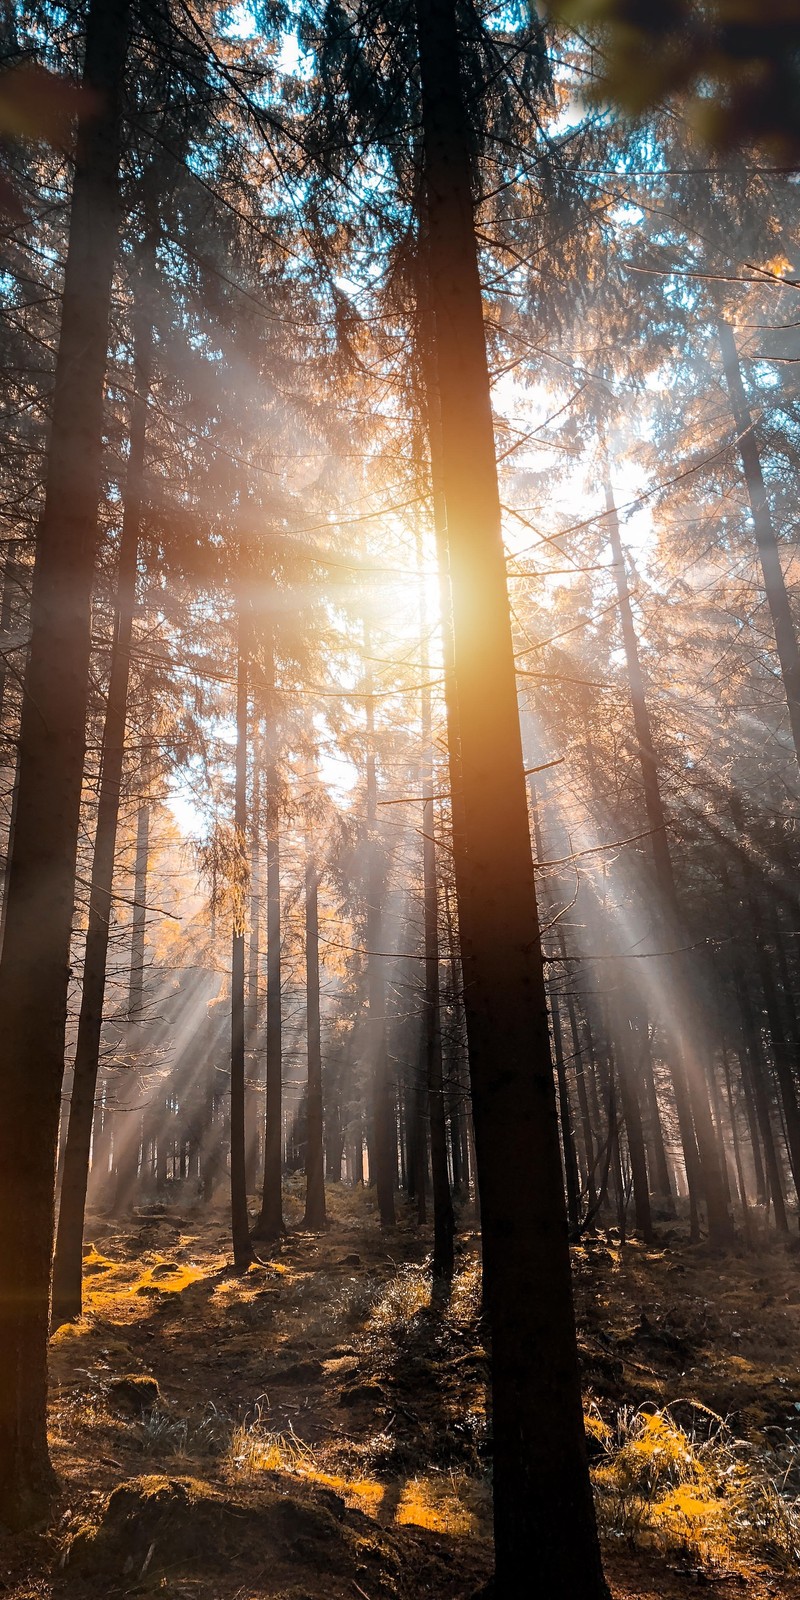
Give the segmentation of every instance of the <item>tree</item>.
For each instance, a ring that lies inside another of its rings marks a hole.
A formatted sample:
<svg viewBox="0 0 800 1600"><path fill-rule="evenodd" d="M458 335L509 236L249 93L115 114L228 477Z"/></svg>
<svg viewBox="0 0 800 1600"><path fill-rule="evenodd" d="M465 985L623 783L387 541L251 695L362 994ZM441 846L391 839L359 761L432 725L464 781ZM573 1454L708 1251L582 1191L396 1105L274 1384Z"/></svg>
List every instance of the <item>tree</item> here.
<svg viewBox="0 0 800 1600"><path fill-rule="evenodd" d="M245 982L245 907L249 885L246 864L248 734L248 673L250 650L250 633L247 598L243 592L242 558L240 553L239 592L237 598L237 659L235 796L234 807L234 847L236 866L232 928L231 982L230 1125L230 1167L232 1235L234 1262L237 1271L245 1271L252 1260L246 1189L245 1064L246 1021Z"/></svg>
<svg viewBox="0 0 800 1600"><path fill-rule="evenodd" d="M5 935L0 966L0 1064L6 1091L0 1146L3 1195L0 1211L0 1275L4 1288L0 1318L0 1519L22 1525L39 1517L54 1488L46 1440L47 1350L56 1160L88 686L91 587L94 575L102 450L103 383L107 356L111 282L117 241L121 102L130 18L129 0L94 0L87 15L84 82L102 98L99 112L80 117L44 508L38 539L32 603L32 633L19 744L19 805L9 870ZM17 1197L24 1191L27 1205L20 1211Z"/></svg>
<svg viewBox="0 0 800 1600"><path fill-rule="evenodd" d="M460 72L461 45L452 0L416 5L422 94L425 203L441 429L442 484L447 526L465 840L456 865L484 1255L485 1302L491 1332L496 1586L503 1598L534 1580L552 1599L605 1596L586 1459L563 1190L503 550L491 405L470 177L469 145ZM543 1282L549 1284L546 1308L540 1295Z"/></svg>
<svg viewBox="0 0 800 1600"><path fill-rule="evenodd" d="M112 903L113 876L125 745L126 718L144 479L149 382L152 353L152 329L146 287L141 281L134 339L134 382L129 461L118 563L116 613L101 763L101 772L80 1011L54 1259L51 1322L53 1328L80 1317L82 1308L82 1245L90 1150L97 1083Z"/></svg>

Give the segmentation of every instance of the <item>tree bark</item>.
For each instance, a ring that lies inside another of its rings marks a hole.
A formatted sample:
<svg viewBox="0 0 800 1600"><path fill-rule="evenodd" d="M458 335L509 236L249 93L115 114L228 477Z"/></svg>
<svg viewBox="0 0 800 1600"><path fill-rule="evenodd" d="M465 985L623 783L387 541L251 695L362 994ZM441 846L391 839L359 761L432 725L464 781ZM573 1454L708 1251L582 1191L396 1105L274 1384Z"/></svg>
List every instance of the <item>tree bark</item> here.
<svg viewBox="0 0 800 1600"><path fill-rule="evenodd" d="M303 1227L311 1231L321 1232L326 1227L326 1205L324 1181L324 1141L319 969L318 895L318 872L310 839L307 844L305 882L305 934L307 1059L306 1160L306 1200Z"/></svg>
<svg viewBox="0 0 800 1600"><path fill-rule="evenodd" d="M231 1224L234 1265L237 1272L245 1272L253 1259L247 1203L245 1102L245 1069L246 1013L245 979L246 905L247 819L248 692L250 636L243 582L241 577L237 608L237 643L236 742L234 818L239 878L234 887L234 907L231 954L230 1143Z"/></svg>
<svg viewBox="0 0 800 1600"><path fill-rule="evenodd" d="M430 1136L434 1224L432 1272L435 1284L449 1283L453 1276L455 1221L448 1167L447 1132L441 1031L437 869L434 804L434 771L431 694L429 683L428 619L424 591L421 586L420 619L422 689L421 694L422 785L423 795L423 903L425 966L424 985L424 1045ZM425 1172L423 1165L417 1177L424 1195ZM418 541L417 558L420 566L422 551ZM420 1141L423 1153L426 1146Z"/></svg>
<svg viewBox="0 0 800 1600"><path fill-rule="evenodd" d="M460 46L453 0L415 0L420 62L430 275L441 422L441 454L453 620L465 840L456 857L476 1150L483 1230L484 1298L491 1335L496 1586L503 1600L535 1588L551 1600L594 1600L605 1594L585 1448L558 1129L525 786L470 174L469 141L459 68Z"/></svg>
<svg viewBox="0 0 800 1600"><path fill-rule="evenodd" d="M748 921L772 1042L772 1052L785 1122L786 1140L790 1166L796 1190L800 1196L800 1115L791 1059L791 1046L785 1039L785 1027L769 955L765 946L763 919L755 891L752 861L746 847L744 809L738 796L732 795L730 803L731 814L740 844L740 857L745 889L745 902L748 914Z"/></svg>
<svg viewBox="0 0 800 1600"><path fill-rule="evenodd" d="M116 612L101 760L101 770L80 1009L54 1258L51 1321L52 1330L82 1315L82 1243L99 1062L119 810L126 735L126 719L141 518L152 341L152 326L142 283L134 333L134 396L130 435L130 448L118 564Z"/></svg>
<svg viewBox="0 0 800 1600"><path fill-rule="evenodd" d="M718 331L722 360L738 437L737 441L744 470L767 601L772 619L779 662L786 696L791 732L796 758L800 765L800 652L780 558L779 547L774 531L763 477L754 425L745 394L734 332L727 322L719 320Z"/></svg>
<svg viewBox="0 0 800 1600"><path fill-rule="evenodd" d="M382 892L381 852L377 819L377 784L374 721L374 698L371 668L369 664L370 638L366 624L364 633L367 662L366 703L367 853L366 921L367 967L367 1000L372 1100L373 1139L370 1151L370 1179L375 1181L381 1226L394 1226L396 1221L394 1197L396 1160L395 1099L389 1073L386 1033L386 1003L384 958L381 950L383 921L381 904Z"/></svg>
<svg viewBox="0 0 800 1600"><path fill-rule="evenodd" d="M259 1168L260 1123L259 1062L261 1019L260 980L261 951L260 946L261 902L262 897L260 835L260 774L258 762L258 742L255 737L252 742L253 768L251 786L250 847L250 904L246 1028L245 1120L246 1136L246 1182L248 1194L255 1190Z"/></svg>
<svg viewBox="0 0 800 1600"><path fill-rule="evenodd" d="M646 1243L652 1243L653 1233L647 1166L638 1087L634 1062L632 1032L629 1019L621 1005L617 1009L618 1036L619 1044L616 1054L621 1102L631 1168L636 1226ZM617 984L618 993L624 993L623 981Z"/></svg>
<svg viewBox="0 0 800 1600"><path fill-rule="evenodd" d="M278 1240L285 1231L282 1208L283 1124L281 945L280 818L280 785L277 727L273 711L272 722L267 731L267 753L265 770L267 851L267 982L265 1136L263 1186L261 1207L253 1237L269 1241ZM268 676L274 688L275 669L273 645L270 641Z"/></svg>
<svg viewBox="0 0 800 1600"><path fill-rule="evenodd" d="M88 688L91 635L91 594L97 547L103 442L103 393L107 354L111 290L119 211L120 108L129 26L129 0L93 0L87 15L84 78L100 98L100 111L79 126L45 496L33 583L30 657L26 676L19 745L19 805L9 868L5 938L0 966L0 1074L3 1084L3 1115L0 1124L0 1282L0 1520L20 1526L38 1518L55 1488L46 1439L47 1351L56 1164Z"/></svg>
<svg viewBox="0 0 800 1600"><path fill-rule="evenodd" d="M672 1046L669 1052L669 1063L689 1187L697 1202L701 1189L705 1197L710 1242L720 1247L729 1244L732 1237L732 1222L725 1196L707 1092L696 1050L689 1060L685 1035L696 1036L698 1025L691 976L678 955L662 962L665 996L678 985L681 1003L695 1013L680 1036L668 1012L664 1020ZM623 641L643 785L660 906L662 934L670 945L681 946L681 922L654 747L618 519L610 482L605 488L608 528L613 557Z"/></svg>

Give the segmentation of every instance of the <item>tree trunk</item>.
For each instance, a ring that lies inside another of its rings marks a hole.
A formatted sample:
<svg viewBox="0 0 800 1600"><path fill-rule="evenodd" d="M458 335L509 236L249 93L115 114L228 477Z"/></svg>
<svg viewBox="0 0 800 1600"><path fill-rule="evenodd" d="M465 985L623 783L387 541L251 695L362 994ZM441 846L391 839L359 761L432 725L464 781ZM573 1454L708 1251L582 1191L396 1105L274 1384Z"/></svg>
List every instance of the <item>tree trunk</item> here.
<svg viewBox="0 0 800 1600"><path fill-rule="evenodd" d="M745 887L745 898L750 934L755 952L756 960L772 1042L772 1052L785 1121L786 1139L790 1166L796 1190L800 1197L800 1114L791 1059L792 1050L785 1037L785 1027L769 954L765 946L763 919L755 891L752 862L746 846L744 809L738 796L731 795L730 804L731 814L740 844L740 858Z"/></svg>
<svg viewBox="0 0 800 1600"><path fill-rule="evenodd" d="M18 794L18 756L17 741L8 731L10 719L6 711L8 679L8 656L11 651L10 636L15 618L19 619L19 602L24 570L19 561L19 553L23 547L23 541L12 539L7 542L3 574L3 588L0 606L0 633L4 647L0 655L0 726L5 747L3 765L13 773L7 826L5 856L2 868L2 897L0 901L0 951L2 947L5 923L8 864L11 855ZM24 609L27 621L27 604Z"/></svg>
<svg viewBox="0 0 800 1600"><path fill-rule="evenodd" d="M146 305L140 303L134 333L134 397L130 436L130 448L118 566L116 614L102 749L100 782L81 1000L53 1268L51 1329L82 1315L82 1244L104 1004L117 831L126 733L126 718L141 517L152 340L152 326Z"/></svg>
<svg viewBox="0 0 800 1600"><path fill-rule="evenodd" d="M149 854L149 831L150 803L145 791L138 810L134 878L134 898L128 995L127 1046L129 1052L135 1056L135 1041L142 1019L147 908L146 903ZM114 1196L113 1209L118 1212L128 1209L132 1201L139 1168L139 1147L142 1142L142 1166L145 1158L143 1135L140 1140L142 1118L136 1106L143 1089L140 1072L132 1063L125 1077L129 1080L123 1102L117 1101L113 1119L114 1162ZM158 1127L162 1125L164 1117L158 1116L156 1120ZM146 791L148 777L143 773L143 782Z"/></svg>
<svg viewBox="0 0 800 1600"><path fill-rule="evenodd" d="M580 1219L580 1199L577 1161L572 1123L572 1113L564 1059L560 1009L554 987L551 982L549 996L549 1008L551 1021L556 1079L557 1085L568 1221L572 1230L577 1229ZM543 863L544 857L539 811L534 780L530 775L528 782L531 810L533 820L535 856L538 863ZM550 909L540 891L546 915L550 916Z"/></svg>
<svg viewBox="0 0 800 1600"><path fill-rule="evenodd" d="M253 766L251 789L250 850L250 908L246 1028L245 1123L246 1133L246 1184L248 1194L255 1191L259 1168L260 1123L259 1068L260 1037L262 1017L260 995L261 864L260 841L260 775L258 761L258 742L255 737L252 742Z"/></svg>
<svg viewBox="0 0 800 1600"><path fill-rule="evenodd" d="M277 730L273 714L272 723L267 732L266 789L267 865L267 986L265 1140L262 1203L254 1234L254 1238L275 1241L285 1232L282 1209L282 1120L283 1116L282 1045L280 834L280 799ZM270 643L271 665L269 675L274 685L274 651Z"/></svg>
<svg viewBox="0 0 800 1600"><path fill-rule="evenodd" d="M645 1098L649 1141L649 1155L652 1163L651 1176L655 1192L670 1214L674 1216L674 1201L664 1138L659 1102L654 1073L649 1021L646 1011L641 1011L639 1021L640 1052L639 1069Z"/></svg>
<svg viewBox="0 0 800 1600"><path fill-rule="evenodd" d="M562 960L562 973L567 982L566 1000L576 1077L576 1084L580 1114L586 1174L586 1197L588 1209L592 1211L596 1202L594 1135L592 1129L582 1045L574 997L570 989L569 967L564 958L566 954L566 944L562 928L558 925L556 931L557 944Z"/></svg>
<svg viewBox="0 0 800 1600"><path fill-rule="evenodd" d="M745 1236L749 1243L752 1232L752 1224L736 1116L729 1059L723 1031L721 1042L723 1072L739 1194L742 1211Z"/></svg>
<svg viewBox="0 0 800 1600"><path fill-rule="evenodd" d="M619 1046L617 1052L617 1062L621 1103L631 1167L636 1226L646 1243L652 1243L653 1232L647 1167L639 1098L634 1061L632 1032L629 1019L620 1005L617 1012ZM618 993L624 993L624 979L617 984Z"/></svg>
<svg viewBox="0 0 800 1600"><path fill-rule="evenodd" d="M377 821L377 784L374 727L374 695L369 655L371 647L368 629L365 624L364 643L367 662L366 702L367 851L366 926L367 962L367 998L369 1041L369 1059L372 1077L373 1144L370 1150L370 1180L375 1181L381 1226L394 1226L396 1221L394 1198L396 1157L395 1105L387 1055L385 973L382 949L382 889L381 852Z"/></svg>
<svg viewBox="0 0 800 1600"><path fill-rule="evenodd" d="M557 1119L520 732L478 262L470 183L469 143L459 70L460 47L453 0L416 0L421 80L430 273L441 422L441 454L453 620L465 840L456 857L477 1164L483 1228L484 1299L491 1335L496 1583L503 1600L532 1586L553 1600L596 1600L605 1594L585 1448Z"/></svg>
<svg viewBox="0 0 800 1600"><path fill-rule="evenodd" d="M310 839L307 843L305 919L306 1010L308 1075L306 1119L306 1200L303 1226L310 1231L320 1232L326 1227L326 1205L324 1181L324 1143L319 968L318 899L318 874Z"/></svg>
<svg viewBox="0 0 800 1600"><path fill-rule="evenodd" d="M434 780L431 694L429 684L428 618L422 590L420 611L421 659L421 729L423 772L423 897L425 964L424 987L424 1043L430 1136L434 1219L433 1278L435 1283L448 1283L453 1277L455 1223L448 1167L446 1110L445 1103L441 1030L437 878L434 803ZM424 1194L425 1170L423 1165L417 1178ZM421 549L418 542L418 565L421 561Z"/></svg>
<svg viewBox="0 0 800 1600"><path fill-rule="evenodd" d="M62 1082L75 871L83 771L91 637L91 594L97 546L103 443L103 395L119 205L120 103L129 29L129 0L93 0L87 15L84 79L95 90L102 109L79 127L45 495L33 583L31 641L19 741L19 805L9 868L5 937L0 965L0 1074L3 1084L3 1115L0 1124L0 1282L0 1521L20 1526L38 1518L55 1488L46 1439L47 1349L54 1214L54 1184Z"/></svg>
<svg viewBox="0 0 800 1600"><path fill-rule="evenodd" d="M800 653L781 563L779 547L773 528L754 426L744 390L734 332L728 323L722 320L717 324L721 354L736 427L764 581L764 588L773 624L778 657L785 690L791 731L796 758L800 765Z"/></svg>
<svg viewBox="0 0 800 1600"><path fill-rule="evenodd" d="M623 641L651 843L660 903L662 933L669 945L681 945L681 923L649 715L618 520L611 486L607 481L605 491L608 528L613 557ZM669 1061L690 1195L697 1202L699 1188L705 1195L710 1241L724 1247L732 1239L732 1223L725 1195L706 1087L696 1050L689 1060L686 1041L695 1037L699 1026L696 1014L679 1034L669 1008L665 1008L665 1021L672 1044ZM677 955L661 963L665 998L678 984L680 1009L686 1006L697 1013L691 976L685 962Z"/></svg>
<svg viewBox="0 0 800 1600"><path fill-rule="evenodd" d="M245 1050L246 1022L245 963L247 879L247 797L249 631L246 599L241 578L237 609L238 646L237 650L236 739L234 820L238 876L234 889L234 906L231 955L230 1144L231 1227L234 1264L237 1271L245 1273L252 1260L247 1201L245 1101Z"/></svg>
<svg viewBox="0 0 800 1600"><path fill-rule="evenodd" d="M744 1033L752 1048L752 1054L747 1053L747 1063L752 1068L751 1083L763 1148L767 1179L767 1199L771 1198L774 1206L776 1226L779 1232L788 1233L782 1178L771 1120L766 1078L766 1070L759 1035L756 1028L745 976L734 966L734 981ZM744 1077L746 1060L742 1059L741 1064Z"/></svg>

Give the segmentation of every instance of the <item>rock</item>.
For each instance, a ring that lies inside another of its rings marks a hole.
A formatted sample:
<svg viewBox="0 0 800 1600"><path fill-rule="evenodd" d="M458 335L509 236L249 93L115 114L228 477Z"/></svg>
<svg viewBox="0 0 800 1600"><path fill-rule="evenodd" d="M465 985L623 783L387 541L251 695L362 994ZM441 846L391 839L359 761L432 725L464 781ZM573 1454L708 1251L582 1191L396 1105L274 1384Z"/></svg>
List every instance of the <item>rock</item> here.
<svg viewBox="0 0 800 1600"><path fill-rule="evenodd" d="M96 1525L87 1524L76 1533L67 1550L66 1562L77 1574L109 1574L118 1582L121 1575L136 1583L147 1573L152 1578L167 1569L171 1575L188 1565L196 1569L227 1567L244 1550L259 1550L273 1559L306 1559L315 1569L346 1570L351 1560L346 1510L336 1495L327 1490L314 1501L274 1493L256 1504L224 1495L210 1485L197 1479L154 1475L133 1479L118 1486L106 1501Z"/></svg>
<svg viewBox="0 0 800 1600"><path fill-rule="evenodd" d="M137 1413L152 1409L161 1399L158 1381L150 1375L127 1374L114 1379L109 1384L109 1397L124 1409Z"/></svg>
<svg viewBox="0 0 800 1600"><path fill-rule="evenodd" d="M156 1279L174 1275L180 1270L178 1264L174 1262L163 1262L153 1267L151 1273L151 1278Z"/></svg>

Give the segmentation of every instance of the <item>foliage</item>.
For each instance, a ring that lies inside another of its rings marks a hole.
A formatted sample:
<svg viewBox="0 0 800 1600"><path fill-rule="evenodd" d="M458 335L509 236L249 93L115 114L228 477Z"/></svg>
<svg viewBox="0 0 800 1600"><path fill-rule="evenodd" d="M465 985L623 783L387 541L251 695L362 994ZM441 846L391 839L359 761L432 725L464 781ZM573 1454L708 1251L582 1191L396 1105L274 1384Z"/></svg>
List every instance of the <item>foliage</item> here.
<svg viewBox="0 0 800 1600"><path fill-rule="evenodd" d="M561 0L550 8L569 25L598 29L601 45L594 96L611 99L635 116L651 109L667 96L678 95L686 106L690 122L701 138L722 148L752 143L764 146L776 162L796 164L800 155L800 26L793 0L711 0L701 6L690 0Z"/></svg>

